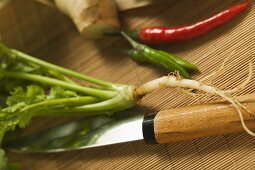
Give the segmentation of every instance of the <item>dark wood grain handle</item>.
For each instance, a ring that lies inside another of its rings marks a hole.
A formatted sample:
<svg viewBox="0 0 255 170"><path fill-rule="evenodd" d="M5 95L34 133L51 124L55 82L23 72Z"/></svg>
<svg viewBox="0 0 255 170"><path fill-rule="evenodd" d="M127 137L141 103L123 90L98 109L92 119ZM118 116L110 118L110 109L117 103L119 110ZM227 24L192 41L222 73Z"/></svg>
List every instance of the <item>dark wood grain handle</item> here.
<svg viewBox="0 0 255 170"><path fill-rule="evenodd" d="M154 115L150 115L145 118L143 125L144 138L147 143L167 143L171 142L189 140L206 137L225 134L240 132L244 131L242 126L236 109L227 102L213 102L215 103L202 104L186 107L161 111ZM254 113L255 113L255 95L246 95L238 98L247 109ZM255 116L243 111L244 120L249 129L255 129Z"/></svg>

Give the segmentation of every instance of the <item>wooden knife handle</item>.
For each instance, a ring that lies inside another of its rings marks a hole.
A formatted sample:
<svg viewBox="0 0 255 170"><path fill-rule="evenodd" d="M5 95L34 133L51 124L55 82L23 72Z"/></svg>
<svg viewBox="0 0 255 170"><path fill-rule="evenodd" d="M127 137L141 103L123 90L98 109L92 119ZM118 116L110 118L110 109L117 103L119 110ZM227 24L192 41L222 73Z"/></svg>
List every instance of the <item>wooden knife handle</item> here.
<svg viewBox="0 0 255 170"><path fill-rule="evenodd" d="M150 114L145 117L143 123L143 130L144 138L145 142L149 144L158 143L167 143L171 142L189 140L206 137L226 134L240 132L244 131L242 126L236 109L227 102L213 102L215 103L202 104L186 107L161 111L156 114ZM255 95L251 94L253 95L248 95L236 98L248 109L255 114ZM255 115L251 115L247 112L243 111L244 120L249 129L255 130Z"/></svg>

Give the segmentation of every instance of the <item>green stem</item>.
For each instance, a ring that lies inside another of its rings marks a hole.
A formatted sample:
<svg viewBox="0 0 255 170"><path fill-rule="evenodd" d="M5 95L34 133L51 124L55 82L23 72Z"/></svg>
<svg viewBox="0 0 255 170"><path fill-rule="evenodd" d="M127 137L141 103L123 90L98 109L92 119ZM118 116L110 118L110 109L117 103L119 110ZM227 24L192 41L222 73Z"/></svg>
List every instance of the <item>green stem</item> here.
<svg viewBox="0 0 255 170"><path fill-rule="evenodd" d="M121 33L125 38L132 46L132 47L136 49L141 45L135 41L129 36L124 32L122 31Z"/></svg>
<svg viewBox="0 0 255 170"><path fill-rule="evenodd" d="M28 110L34 111L38 108L39 110L43 110L46 107L54 106L56 108L58 106L63 106L62 109L63 107L72 106L83 105L90 104L101 101L97 98L89 96L84 96L86 97L75 97L71 98L55 99L51 99L38 103L30 105L22 109L21 112L25 112L30 111Z"/></svg>
<svg viewBox="0 0 255 170"><path fill-rule="evenodd" d="M114 91L103 90L87 87L82 86L80 85L68 83L63 81L51 78L38 75L31 74L25 73L20 73L8 71L1 71L2 75L7 77L20 79L24 79L50 85L55 86L59 86L68 89L83 93L100 98L105 99L111 98L117 95L118 92Z"/></svg>
<svg viewBox="0 0 255 170"><path fill-rule="evenodd" d="M70 76L86 81L97 84L98 85L111 89L115 89L117 85L109 82L104 81L82 74L76 72L59 66L49 63L31 56L17 50L13 49L11 49L11 52L18 57L22 59L27 60L31 62L41 66L47 69L51 69Z"/></svg>
<svg viewBox="0 0 255 170"><path fill-rule="evenodd" d="M59 72L52 71L48 71L48 72L50 75L55 77L66 82L76 84L78 84L66 76L58 73Z"/></svg>
<svg viewBox="0 0 255 170"><path fill-rule="evenodd" d="M77 111L73 108L65 108L67 109L62 110L64 109L52 109L38 112L37 114L36 112L36 116L45 116L49 117L50 115L50 117L63 116L78 116L87 117L101 115L110 115L114 113L115 112L107 111L93 111L95 112L91 111L87 112L86 111L82 112L78 111L80 112Z"/></svg>
<svg viewBox="0 0 255 170"><path fill-rule="evenodd" d="M69 83L75 84L79 84L75 82L69 78L63 75L59 75L58 78Z"/></svg>
<svg viewBox="0 0 255 170"><path fill-rule="evenodd" d="M89 104L84 106L78 107L67 108L61 109L52 109L42 112L39 113L39 115L44 116L66 116L71 115L69 116L78 115L83 115L84 113L88 114L98 114L98 112L105 113L110 113L130 108L134 105L134 101L132 99L128 99L122 96L123 95L119 95L111 99L97 103Z"/></svg>

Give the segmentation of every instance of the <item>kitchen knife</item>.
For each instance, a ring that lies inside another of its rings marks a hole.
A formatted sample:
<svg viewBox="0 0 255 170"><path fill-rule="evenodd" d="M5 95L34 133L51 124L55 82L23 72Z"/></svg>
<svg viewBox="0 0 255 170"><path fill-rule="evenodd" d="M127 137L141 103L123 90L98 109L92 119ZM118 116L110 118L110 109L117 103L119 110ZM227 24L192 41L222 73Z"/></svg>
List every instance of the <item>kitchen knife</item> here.
<svg viewBox="0 0 255 170"><path fill-rule="evenodd" d="M212 103L202 104L192 106L173 109L142 115L144 114L136 110L124 112L120 112L112 116L100 116L82 120L58 126L33 135L24 137L8 143L7 147L15 151L22 152L55 152L87 148L137 140L143 139L148 144L166 143L200 138L244 131L237 113L236 109L227 102L216 102ZM249 110L255 113L255 94L243 96L237 99ZM246 125L251 129L255 129L255 116L243 111L243 115Z"/></svg>

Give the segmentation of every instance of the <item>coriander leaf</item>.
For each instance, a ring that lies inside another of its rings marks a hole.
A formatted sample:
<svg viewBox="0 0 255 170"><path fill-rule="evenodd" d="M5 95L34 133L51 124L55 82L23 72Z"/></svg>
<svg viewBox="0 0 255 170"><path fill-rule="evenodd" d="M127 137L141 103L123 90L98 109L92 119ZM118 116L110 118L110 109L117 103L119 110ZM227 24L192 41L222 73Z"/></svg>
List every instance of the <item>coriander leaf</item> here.
<svg viewBox="0 0 255 170"><path fill-rule="evenodd" d="M46 96L45 97L45 92L43 88L39 86L35 85L29 85L31 86L27 86L26 92L22 87L17 87L9 94L12 94L8 97L6 102L7 106L12 106L16 105L20 103L23 103L27 105L34 103L36 103L45 100Z"/></svg>
<svg viewBox="0 0 255 170"><path fill-rule="evenodd" d="M47 99L53 99L64 98L73 97L77 97L78 95L75 91L67 90L64 89L60 87L52 87L48 96Z"/></svg>
<svg viewBox="0 0 255 170"><path fill-rule="evenodd" d="M40 102L44 100L45 100L46 96L45 97L45 92L43 88L39 86L35 85L31 85L27 87L26 98L27 96L26 104L30 104Z"/></svg>
<svg viewBox="0 0 255 170"><path fill-rule="evenodd" d="M11 96L8 97L6 103L8 107L9 105L9 107L17 104L21 102L22 103L24 103L24 99L26 98L26 94L23 89L22 87L17 87L13 90L15 91L10 92Z"/></svg>

